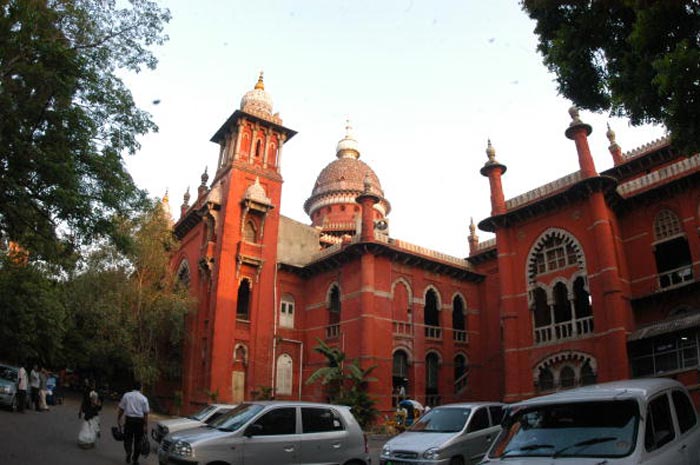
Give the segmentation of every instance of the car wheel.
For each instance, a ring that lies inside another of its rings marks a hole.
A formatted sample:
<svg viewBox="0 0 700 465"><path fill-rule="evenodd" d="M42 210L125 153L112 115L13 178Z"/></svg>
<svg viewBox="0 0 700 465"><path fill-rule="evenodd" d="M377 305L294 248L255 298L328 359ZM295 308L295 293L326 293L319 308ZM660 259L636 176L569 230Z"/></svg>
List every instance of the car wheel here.
<svg viewBox="0 0 700 465"><path fill-rule="evenodd" d="M450 459L449 465L464 465L464 461L462 457L454 457Z"/></svg>

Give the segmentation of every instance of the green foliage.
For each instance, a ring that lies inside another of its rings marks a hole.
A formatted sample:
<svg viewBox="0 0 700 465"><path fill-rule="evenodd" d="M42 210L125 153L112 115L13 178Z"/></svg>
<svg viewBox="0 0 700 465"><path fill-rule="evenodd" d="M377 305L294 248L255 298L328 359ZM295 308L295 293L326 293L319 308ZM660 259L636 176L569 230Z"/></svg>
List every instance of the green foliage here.
<svg viewBox="0 0 700 465"><path fill-rule="evenodd" d="M147 48L164 42L163 24L171 19L169 12L146 0L0 0L0 186L0 239L14 241L30 252L32 258L58 262L73 261L77 245L104 236L119 237L113 221L115 215L127 216L142 207L145 197L124 168L122 154L135 153L139 146L136 137L156 129L148 114L136 108L130 92L116 74L120 68L138 72L142 67L154 68L157 60Z"/></svg>
<svg viewBox="0 0 700 465"><path fill-rule="evenodd" d="M67 314L61 300L61 293L58 284L46 270L34 263L19 262L3 255L0 259L0 323L0 360L19 363L34 361L49 367L62 362L63 350L63 338L65 333Z"/></svg>
<svg viewBox="0 0 700 465"><path fill-rule="evenodd" d="M268 386L259 386L259 391L256 392L254 396L255 400L272 400L273 398L273 391L272 387Z"/></svg>
<svg viewBox="0 0 700 465"><path fill-rule="evenodd" d="M608 111L614 115L628 117L633 124L662 123L671 131L675 147L692 154L700 148L700 4L695 0L661 1L616 0L608 1L585 1L523 0L522 7L537 24L535 30L540 40L538 47L548 68L555 73L561 94L579 106L594 111Z"/></svg>
<svg viewBox="0 0 700 465"><path fill-rule="evenodd" d="M350 406L353 413L361 427L365 428L371 425L379 413L375 406L376 401L370 397L367 391L368 383L377 381L377 379L370 376L376 365L363 369L355 358L349 365L344 363L346 356L339 348L327 345L324 341L317 339L318 345L313 349L327 358L328 366L319 368L307 379L306 384L312 384L319 381L324 385L331 403Z"/></svg>
<svg viewBox="0 0 700 465"><path fill-rule="evenodd" d="M131 372L134 377L148 386L166 372L181 365L181 347L184 337L184 318L193 303L185 286L180 285L170 267L170 259L176 248L176 242L170 230L168 220L160 206L156 205L134 221L122 221L121 229L133 238L126 253L122 253L107 242L91 253L82 270L66 284L66 303L73 316L72 333L79 335L72 345L72 355L78 366L99 369ZM113 372L103 373L109 378Z"/></svg>

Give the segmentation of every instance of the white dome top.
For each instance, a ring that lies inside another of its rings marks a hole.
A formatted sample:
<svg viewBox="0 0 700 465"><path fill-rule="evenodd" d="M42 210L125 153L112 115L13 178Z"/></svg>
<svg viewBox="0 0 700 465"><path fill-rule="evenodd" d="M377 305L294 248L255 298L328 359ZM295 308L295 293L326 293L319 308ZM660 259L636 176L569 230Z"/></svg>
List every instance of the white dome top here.
<svg viewBox="0 0 700 465"><path fill-rule="evenodd" d="M359 144L355 138L352 131L352 127L349 120L346 123L346 133L345 137L338 142L336 149L336 156L339 158L351 158L358 159L360 155L359 148Z"/></svg>
<svg viewBox="0 0 700 465"><path fill-rule="evenodd" d="M273 103L269 94L264 89L263 74L261 71L258 81L253 89L249 91L242 97L240 105L240 110L253 114L263 114L269 116L272 114Z"/></svg>

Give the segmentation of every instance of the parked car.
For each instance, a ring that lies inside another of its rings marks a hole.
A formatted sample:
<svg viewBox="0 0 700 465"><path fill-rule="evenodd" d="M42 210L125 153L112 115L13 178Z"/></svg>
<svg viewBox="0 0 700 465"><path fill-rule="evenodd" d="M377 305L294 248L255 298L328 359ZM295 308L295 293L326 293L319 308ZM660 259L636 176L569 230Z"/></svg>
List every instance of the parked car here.
<svg viewBox="0 0 700 465"><path fill-rule="evenodd" d="M0 364L0 405L1 405L14 411L17 410L18 405L17 392L17 385L19 368L10 365Z"/></svg>
<svg viewBox="0 0 700 465"><path fill-rule="evenodd" d="M380 458L380 465L461 465L478 463L501 430L500 424L503 416L504 404L488 402L473 402L449 404L433 408L414 423L409 429L389 440L383 447Z"/></svg>
<svg viewBox="0 0 700 465"><path fill-rule="evenodd" d="M160 443L167 434L187 429L199 427L210 423L219 417L235 408L236 404L209 404L194 414L186 417L181 417L164 420L159 421L151 431L151 436L155 441Z"/></svg>
<svg viewBox="0 0 700 465"><path fill-rule="evenodd" d="M161 465L213 464L222 465L242 464L249 465L331 464L350 465L366 465L370 463L366 439L360 427L347 406L342 406L319 403L280 401L245 402L206 426L169 435L164 438L158 451L158 460Z"/></svg>
<svg viewBox="0 0 700 465"><path fill-rule="evenodd" d="M510 465L568 464L585 465L695 465L700 463L700 427L695 409L686 389L681 383L668 379L639 379L600 384L578 388L524 401L513 405L504 421L504 429L489 451L483 464L506 463Z"/></svg>

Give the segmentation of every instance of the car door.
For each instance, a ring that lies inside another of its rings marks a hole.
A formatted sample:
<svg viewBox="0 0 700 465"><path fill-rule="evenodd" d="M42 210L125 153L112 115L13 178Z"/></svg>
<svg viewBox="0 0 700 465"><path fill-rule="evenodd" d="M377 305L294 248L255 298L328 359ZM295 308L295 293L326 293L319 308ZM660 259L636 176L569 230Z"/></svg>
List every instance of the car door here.
<svg viewBox="0 0 700 465"><path fill-rule="evenodd" d="M305 465L335 463L343 463L350 459L354 444L350 442L349 433L340 416L334 409L323 407L301 407L302 431L300 438L300 463Z"/></svg>
<svg viewBox="0 0 700 465"><path fill-rule="evenodd" d="M293 465L299 463L299 436L296 431L297 407L277 407L266 411L247 426L244 434L245 438L242 445L243 465Z"/></svg>
<svg viewBox="0 0 700 465"><path fill-rule="evenodd" d="M674 390L670 393L673 405L673 410L677 421L679 433L678 444L678 448L683 460L679 463L683 465L695 465L700 459L700 426L699 426L696 412L691 400L686 393L680 390Z"/></svg>
<svg viewBox="0 0 700 465"><path fill-rule="evenodd" d="M489 418L488 407L479 407L472 413L467 426L467 434L465 442L464 440L465 460L469 463L475 464L480 461L488 449L493 439L494 434L491 427Z"/></svg>
<svg viewBox="0 0 700 465"><path fill-rule="evenodd" d="M685 459L686 454L679 444L677 432L675 428L668 394L665 392L650 400L648 404L645 419L645 426L644 445L647 456L643 462L646 465L658 465L679 464L688 465Z"/></svg>

